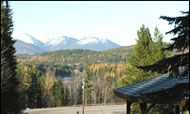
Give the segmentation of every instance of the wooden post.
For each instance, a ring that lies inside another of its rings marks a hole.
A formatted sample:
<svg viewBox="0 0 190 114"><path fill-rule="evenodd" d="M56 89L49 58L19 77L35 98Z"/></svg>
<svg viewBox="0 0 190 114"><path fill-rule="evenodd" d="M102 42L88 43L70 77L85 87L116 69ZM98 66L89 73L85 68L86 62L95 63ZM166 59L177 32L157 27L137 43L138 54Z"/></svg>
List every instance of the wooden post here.
<svg viewBox="0 0 190 114"><path fill-rule="evenodd" d="M175 114L180 114L180 109L179 105L176 105L175 110Z"/></svg>
<svg viewBox="0 0 190 114"><path fill-rule="evenodd" d="M140 103L141 113L142 114L147 114L147 104L145 103Z"/></svg>
<svg viewBox="0 0 190 114"><path fill-rule="evenodd" d="M82 114L84 114L84 110L85 102L85 79L83 79L82 83L83 83L82 87L83 91L83 107Z"/></svg>
<svg viewBox="0 0 190 114"><path fill-rule="evenodd" d="M131 110L131 108L130 108L132 103L128 101L126 101L126 114L130 114Z"/></svg>

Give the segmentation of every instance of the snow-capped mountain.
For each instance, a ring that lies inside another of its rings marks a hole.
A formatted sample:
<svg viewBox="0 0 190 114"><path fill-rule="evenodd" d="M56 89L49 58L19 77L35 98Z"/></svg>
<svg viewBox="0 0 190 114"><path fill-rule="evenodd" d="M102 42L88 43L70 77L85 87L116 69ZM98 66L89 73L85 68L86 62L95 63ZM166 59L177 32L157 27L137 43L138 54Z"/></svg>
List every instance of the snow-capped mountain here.
<svg viewBox="0 0 190 114"><path fill-rule="evenodd" d="M84 45L92 43L99 43L100 41L100 39L96 37L87 37L83 38L76 43L79 45Z"/></svg>
<svg viewBox="0 0 190 114"><path fill-rule="evenodd" d="M31 44L38 46L44 45L44 43L38 40L31 35L26 33L20 33L18 34L13 34L13 38L17 40L23 41L23 42Z"/></svg>
<svg viewBox="0 0 190 114"><path fill-rule="evenodd" d="M106 50L108 49L115 48L119 47L119 45L114 43L107 39L102 39L95 37L86 37L84 38L83 38L76 43L71 46L70 48L73 49L88 49L98 51Z"/></svg>
<svg viewBox="0 0 190 114"><path fill-rule="evenodd" d="M33 54L42 53L48 51L45 43L42 42L38 40L32 36L26 33L21 33L17 34L13 34L13 39L17 41L16 42L14 45L16 49L16 54L28 54L32 55Z"/></svg>
<svg viewBox="0 0 190 114"><path fill-rule="evenodd" d="M69 49L70 46L78 41L77 39L71 37L65 36L61 37L60 37L56 39L51 39L53 40L48 41L46 45L47 45L50 51L57 50L65 49Z"/></svg>
<svg viewBox="0 0 190 114"><path fill-rule="evenodd" d="M98 51L100 51L115 48L120 47L119 45L107 39L102 39L95 37L85 37L79 40L75 38L67 36L64 36L53 39L50 40L45 43L44 43L39 40L38 40L31 35L27 34L21 34L18 36L13 36L13 39L16 39L17 41L14 45L16 49L16 54L36 54L45 52L50 51L60 50L67 49L88 49Z"/></svg>
<svg viewBox="0 0 190 114"><path fill-rule="evenodd" d="M16 40L16 44L15 42L14 46L16 50L16 54L25 54L30 55L42 53L47 51L42 48L32 44L28 43L25 42L20 40Z"/></svg>

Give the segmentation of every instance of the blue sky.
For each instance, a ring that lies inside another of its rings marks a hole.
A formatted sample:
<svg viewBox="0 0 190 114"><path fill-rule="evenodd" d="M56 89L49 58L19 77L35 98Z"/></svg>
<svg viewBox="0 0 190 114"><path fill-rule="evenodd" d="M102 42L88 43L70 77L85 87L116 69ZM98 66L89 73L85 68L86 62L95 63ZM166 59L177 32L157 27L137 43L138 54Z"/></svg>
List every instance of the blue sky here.
<svg viewBox="0 0 190 114"><path fill-rule="evenodd" d="M143 23L150 28L152 34L156 25L164 36L164 41L169 41L171 35L165 35L165 32L169 31L174 26L168 25L167 21L159 19L160 15L171 16L179 16L181 15L180 11L189 11L189 1L161 1L163 2L155 1L28 1L11 1L10 4L13 11L14 31L13 35L21 33L27 33L32 35L40 40L44 42L51 39L63 36L70 36L79 39L83 37L97 37L110 39L110 40L123 46L131 45L136 43L137 35L137 31Z"/></svg>

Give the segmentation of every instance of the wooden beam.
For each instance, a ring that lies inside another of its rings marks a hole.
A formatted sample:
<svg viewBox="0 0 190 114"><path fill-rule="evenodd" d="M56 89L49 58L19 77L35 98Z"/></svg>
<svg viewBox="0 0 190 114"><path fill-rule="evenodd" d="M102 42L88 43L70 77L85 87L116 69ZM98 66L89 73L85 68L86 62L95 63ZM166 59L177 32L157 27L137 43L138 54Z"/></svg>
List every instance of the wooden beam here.
<svg viewBox="0 0 190 114"><path fill-rule="evenodd" d="M141 113L142 114L147 114L147 104L145 103L140 103Z"/></svg>
<svg viewBox="0 0 190 114"><path fill-rule="evenodd" d="M131 110L131 105L132 103L128 101L126 101L126 114L130 114Z"/></svg>

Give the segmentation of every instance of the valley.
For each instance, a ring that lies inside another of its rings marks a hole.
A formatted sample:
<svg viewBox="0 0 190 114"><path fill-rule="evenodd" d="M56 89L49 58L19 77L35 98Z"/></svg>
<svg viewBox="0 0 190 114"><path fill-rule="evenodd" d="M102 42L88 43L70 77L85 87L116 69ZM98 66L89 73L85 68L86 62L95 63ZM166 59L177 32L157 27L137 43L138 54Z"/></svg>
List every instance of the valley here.
<svg viewBox="0 0 190 114"><path fill-rule="evenodd" d="M77 105L82 103L81 99L82 97L81 93L82 91L82 79L86 79L86 90L85 90L88 94L85 95L86 100L86 104L113 103L122 102L122 100L115 97L113 90L115 88L123 85L123 82L126 76L126 70L128 66L127 61L128 54L134 46L127 46L101 51L95 51L83 49L69 49L56 51L46 52L41 54L29 55L17 55L18 67L18 73L20 77L24 80L23 84L27 89L27 85L31 85L29 89L35 89L40 90L38 94L43 94L39 97L42 97L43 102L47 102L47 106L42 104L38 104L44 107L59 106L63 106L61 105L68 106ZM44 89L51 89L49 90L45 90L51 92L47 96L43 93ZM29 107L40 107L36 105L33 106L30 102ZM56 90L59 92L55 94ZM55 99L51 99L50 96L54 98ZM53 96L56 95L62 95L60 96ZM45 101L44 100L44 98L48 99ZM38 80L37 82L36 77Z"/></svg>

